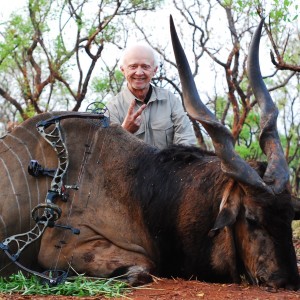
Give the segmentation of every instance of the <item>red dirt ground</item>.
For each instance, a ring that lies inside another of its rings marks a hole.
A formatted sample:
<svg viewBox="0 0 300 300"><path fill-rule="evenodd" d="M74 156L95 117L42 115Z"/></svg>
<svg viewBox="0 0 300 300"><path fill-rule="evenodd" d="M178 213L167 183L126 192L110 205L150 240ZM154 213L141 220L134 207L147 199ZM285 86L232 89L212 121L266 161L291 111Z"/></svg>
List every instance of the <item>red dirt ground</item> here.
<svg viewBox="0 0 300 300"><path fill-rule="evenodd" d="M187 281L180 279L157 279L151 284L135 289L131 292L120 298L108 298L120 300L122 299L143 300L199 300L203 299L216 300L224 300L228 299L241 300L283 300L300 299L300 292L281 290L276 292L272 292L254 286L231 284L212 284L195 281ZM109 299L100 296L94 297L77 297L55 296L23 296L13 294L15 295L0 295L0 300L4 299L15 300L23 300L27 299L40 300L44 299L49 300L100 300Z"/></svg>
<svg viewBox="0 0 300 300"><path fill-rule="evenodd" d="M148 285L141 287L132 289L132 291L119 298L108 298L111 299L118 300L122 299L131 300L203 300L224 300L228 299L239 300L283 300L300 299L300 291L295 292L286 290L270 291L265 288L262 288L245 284L238 285L236 284L215 284L196 281L188 281L180 279L172 279L154 278L154 282ZM27 299L38 300L100 300L109 299L101 296L91 297L47 296L36 296L8 295L0 294L0 300L23 300ZM300 265L300 240L295 241L295 246L298 256L299 267Z"/></svg>

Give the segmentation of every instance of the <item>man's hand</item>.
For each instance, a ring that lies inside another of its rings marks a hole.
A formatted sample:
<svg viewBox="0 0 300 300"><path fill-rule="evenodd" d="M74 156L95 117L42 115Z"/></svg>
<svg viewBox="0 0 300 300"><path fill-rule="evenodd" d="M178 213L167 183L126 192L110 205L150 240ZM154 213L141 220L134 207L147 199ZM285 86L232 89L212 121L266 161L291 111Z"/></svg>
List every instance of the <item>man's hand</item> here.
<svg viewBox="0 0 300 300"><path fill-rule="evenodd" d="M136 102L136 101L134 98L130 104L128 111L123 123L122 122L122 127L131 133L135 133L139 128L141 124L141 115L143 111L146 107L148 105L144 104L135 112L134 113L134 109Z"/></svg>

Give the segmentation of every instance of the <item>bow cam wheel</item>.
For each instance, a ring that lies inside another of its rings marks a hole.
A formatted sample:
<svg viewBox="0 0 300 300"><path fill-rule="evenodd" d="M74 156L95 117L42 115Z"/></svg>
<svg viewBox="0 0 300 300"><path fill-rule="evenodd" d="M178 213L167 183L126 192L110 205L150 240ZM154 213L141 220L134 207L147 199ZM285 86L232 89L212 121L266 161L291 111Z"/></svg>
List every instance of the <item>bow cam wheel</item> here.
<svg viewBox="0 0 300 300"><path fill-rule="evenodd" d="M33 209L31 214L33 219L36 221L34 222L44 221L47 219L49 219L54 222L60 218L61 216L62 211L61 211L60 207L54 204L46 203L42 204L37 205L34 209Z"/></svg>
<svg viewBox="0 0 300 300"><path fill-rule="evenodd" d="M109 115L109 111L105 104L102 102L93 102L89 104L86 109L86 112L94 114L99 114L99 119L88 119L88 122L92 123L92 124L97 126L108 127L109 125L109 119L110 119Z"/></svg>

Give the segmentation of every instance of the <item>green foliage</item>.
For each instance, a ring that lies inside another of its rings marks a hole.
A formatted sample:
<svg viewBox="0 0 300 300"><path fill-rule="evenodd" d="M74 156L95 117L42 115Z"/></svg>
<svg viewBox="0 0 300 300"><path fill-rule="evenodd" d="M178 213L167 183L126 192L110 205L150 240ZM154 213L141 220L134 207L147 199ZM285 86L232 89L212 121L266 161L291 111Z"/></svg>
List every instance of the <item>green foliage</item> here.
<svg viewBox="0 0 300 300"><path fill-rule="evenodd" d="M63 41L61 36L60 35L58 36L54 39L54 47L57 57L60 58L64 55L66 54L66 49Z"/></svg>
<svg viewBox="0 0 300 300"><path fill-rule="evenodd" d="M263 155L261 148L260 150L259 142L255 140L249 145L244 144L246 143L241 143L238 145L236 145L235 149L243 159L247 160L254 159L260 160L262 161L266 159Z"/></svg>
<svg viewBox="0 0 300 300"><path fill-rule="evenodd" d="M108 77L103 77L99 78L95 78L92 82L92 87L94 91L99 93L100 92L106 91L106 92L110 90L110 81Z"/></svg>
<svg viewBox="0 0 300 300"><path fill-rule="evenodd" d="M132 6L136 7L134 6L141 6L145 8L146 9L147 9L151 10L156 8L162 1L160 0L150 0L152 1L146 0L129 0L129 1L132 5Z"/></svg>
<svg viewBox="0 0 300 300"><path fill-rule="evenodd" d="M239 141L235 148L237 152L241 155L242 158L247 159L253 159L264 160L265 158L263 155L262 150L260 149L258 137L259 131L259 123L260 119L259 114L252 110L253 111L250 111L248 115L245 123L239 136Z"/></svg>
<svg viewBox="0 0 300 300"><path fill-rule="evenodd" d="M107 42L112 42L114 40L115 36L118 31L119 30L115 27L117 26L111 25L107 25L109 26L106 26L104 30L102 32L102 36L103 40L105 40Z"/></svg>
<svg viewBox="0 0 300 300"><path fill-rule="evenodd" d="M226 7L231 7L233 3L233 0L225 0L222 2L222 6L223 5Z"/></svg>
<svg viewBox="0 0 300 300"><path fill-rule="evenodd" d="M246 9L250 7L251 8L256 8L261 6L261 0L237 0L233 0L232 3L233 4L232 7L233 9L239 11L239 12L243 12Z"/></svg>
<svg viewBox="0 0 300 300"><path fill-rule="evenodd" d="M298 18L298 1L280 0L273 0L272 3L272 8L270 12L270 16L275 22L277 24L282 20L289 22L291 22L296 19Z"/></svg>
<svg viewBox="0 0 300 300"><path fill-rule="evenodd" d="M109 23L108 25L103 28L101 32L101 35L97 40L99 43L100 39L108 43L114 42L116 37L119 32L116 24ZM98 28L94 26L92 26L89 31L89 36L91 36L95 33Z"/></svg>
<svg viewBox="0 0 300 300"><path fill-rule="evenodd" d="M50 286L42 284L36 276L26 277L23 273L19 272L17 274L13 274L7 279L0 277L0 292L12 294L18 293L24 295L53 295L76 296L90 296L103 295L107 297L120 297L128 290L128 286L123 282L117 281L115 280L93 279L79 275L75 277L69 278L63 283L55 286Z"/></svg>
<svg viewBox="0 0 300 300"><path fill-rule="evenodd" d="M220 120L222 117L222 115L226 106L227 102L227 98L226 100L225 97L218 97L216 100L216 104L215 111L217 119Z"/></svg>
<svg viewBox="0 0 300 300"><path fill-rule="evenodd" d="M0 60L2 63L0 66L3 69L5 69L12 64L14 65L14 59L10 56L13 54L19 56L23 53L20 51L24 48L28 48L30 44L30 39L33 33L33 28L29 21L25 19L18 15L13 15L9 23L7 24L2 32L3 40L0 44Z"/></svg>
<svg viewBox="0 0 300 300"><path fill-rule="evenodd" d="M29 105L25 108L24 113L30 118L36 115L35 109L33 105L29 104L27 104ZM20 123L21 121L21 115L19 121Z"/></svg>
<svg viewBox="0 0 300 300"><path fill-rule="evenodd" d="M99 93L107 92L112 91L117 91L119 86L121 86L124 80L124 76L120 70L115 70L113 75L110 75L98 77L93 79L92 84L92 88L94 92Z"/></svg>
<svg viewBox="0 0 300 300"><path fill-rule="evenodd" d="M225 0L224 3L225 6L229 6L233 9L241 13L246 10L252 11L252 15L256 15L257 10L261 11L263 15L269 15L270 19L275 24L274 29L280 31L280 27L276 27L283 22L292 22L298 18L299 10L298 0L271 0L267 1L259 0Z"/></svg>

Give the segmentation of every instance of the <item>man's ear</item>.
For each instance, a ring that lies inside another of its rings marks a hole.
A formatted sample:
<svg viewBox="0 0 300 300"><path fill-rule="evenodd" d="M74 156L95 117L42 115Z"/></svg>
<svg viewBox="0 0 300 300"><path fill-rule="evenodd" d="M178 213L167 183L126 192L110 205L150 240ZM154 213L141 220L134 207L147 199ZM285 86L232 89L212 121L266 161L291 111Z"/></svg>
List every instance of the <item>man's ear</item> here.
<svg viewBox="0 0 300 300"><path fill-rule="evenodd" d="M123 74L124 75L125 75L125 71L123 66L120 66L120 69Z"/></svg>
<svg viewBox="0 0 300 300"><path fill-rule="evenodd" d="M153 73L155 74L157 72L158 68L158 67L157 65L154 69Z"/></svg>

